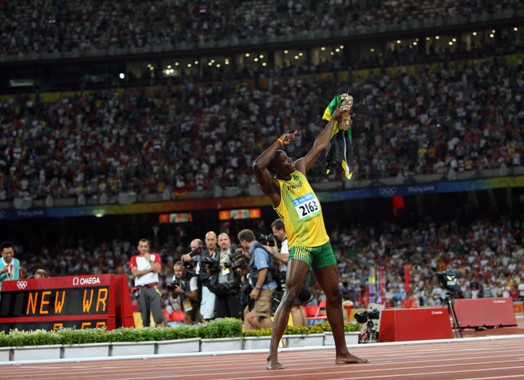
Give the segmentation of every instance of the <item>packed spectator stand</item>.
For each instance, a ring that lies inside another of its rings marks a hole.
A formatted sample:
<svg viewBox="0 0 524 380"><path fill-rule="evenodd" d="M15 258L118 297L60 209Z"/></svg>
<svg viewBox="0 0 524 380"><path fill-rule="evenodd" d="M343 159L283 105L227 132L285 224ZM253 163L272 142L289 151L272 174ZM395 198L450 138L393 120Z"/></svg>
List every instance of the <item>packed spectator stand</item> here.
<svg viewBox="0 0 524 380"><path fill-rule="evenodd" d="M96 201L106 195L108 200L124 190L134 190L137 194L203 190L220 195L225 187L237 187L245 195L251 181L250 164L260 147L276 138L285 130L299 129L303 145L310 145L315 131L322 126L319 118L331 97L341 90L336 79L313 80L314 76L293 76L274 81L268 89L250 88L243 83L187 83L177 86L161 86L61 93L52 101L42 99L44 94L34 97L19 95L1 102L0 120L2 127L0 142L5 155L1 163L0 200L29 197L43 199L50 195L55 199L85 196ZM356 179L378 179L400 175L436 174L506 168L522 167L523 87L522 56L513 66L504 56L494 60L479 58L468 64L464 61L454 61L455 65L417 65L414 74L403 71L353 80L350 90L355 99L357 116L353 134L353 147L356 157ZM320 167L314 174L315 181L337 180L336 175L326 178Z"/></svg>
<svg viewBox="0 0 524 380"><path fill-rule="evenodd" d="M500 1L495 3L481 0L459 1L444 0L430 4L416 1L377 0L367 1L337 1L323 2L271 0L247 1L164 1L150 0L137 2L117 1L57 1L44 3L34 0L19 2L3 0L0 4L0 10L3 15L0 33L8 43L2 46L0 51L3 55L27 58L34 53L58 53L79 52L106 49L123 49L127 52L136 52L145 47L168 45L172 48L180 45L198 48L209 42L236 41L253 38L262 40L327 31L332 32L342 31L366 33L374 28L398 30L431 23L467 22L473 20L485 20L498 13L513 15L523 10L522 2L515 0Z"/></svg>

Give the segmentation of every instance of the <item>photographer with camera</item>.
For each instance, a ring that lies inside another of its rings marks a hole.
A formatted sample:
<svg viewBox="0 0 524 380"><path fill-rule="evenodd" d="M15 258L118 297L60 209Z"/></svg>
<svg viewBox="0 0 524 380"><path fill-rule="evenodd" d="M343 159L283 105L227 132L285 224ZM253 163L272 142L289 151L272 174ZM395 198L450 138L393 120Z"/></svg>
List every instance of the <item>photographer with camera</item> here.
<svg viewBox="0 0 524 380"><path fill-rule="evenodd" d="M200 260L198 268L199 280L201 294L200 311L202 317L206 322L216 318L215 308L216 302L216 296L209 287L217 282L217 278L216 274L218 270L219 260L219 254L217 244L217 234L213 231L208 231L205 236L205 249L201 250Z"/></svg>
<svg viewBox="0 0 524 380"><path fill-rule="evenodd" d="M272 324L271 317L272 316L271 309L273 291L277 288L277 284L273 277L271 268L273 263L271 256L267 250L256 240L253 231L245 228L238 233L238 239L244 249L249 251L250 256L249 269L249 278L250 284L253 288L250 293L250 298L255 301L252 310L246 308L244 312L244 321L246 325L255 329L271 328Z"/></svg>
<svg viewBox="0 0 524 380"><path fill-rule="evenodd" d="M217 280L213 287L212 285L211 291L215 294L216 298L215 306L216 318L232 317L235 318L242 318L242 310L239 298L239 286L238 279L235 278L234 272L231 268L231 240L227 233L222 233L218 235L219 256L219 268L217 268Z"/></svg>
<svg viewBox="0 0 524 380"><path fill-rule="evenodd" d="M280 265L279 266L281 285L282 291L285 291L285 282L287 271L287 266L289 258L288 240L283 220L279 218L273 221L271 225L273 236L281 242L280 253L275 243L272 248L275 259L277 259ZM308 326L307 317L302 307L302 305L310 301L312 297L312 294L309 288L310 280L310 272L307 273L301 292L295 301L295 305L291 309L291 314L294 326Z"/></svg>
<svg viewBox="0 0 524 380"><path fill-rule="evenodd" d="M285 279L286 273L285 271L287 259L286 255L281 255L278 248L275 237L271 234L266 235L260 234L257 240L267 251L271 255L272 261L271 271L272 269L273 278L277 284L277 288L274 290L272 300L272 313L274 314L280 303L285 289Z"/></svg>
<svg viewBox="0 0 524 380"><path fill-rule="evenodd" d="M198 298L199 298L198 283L198 278L196 274L187 270L184 262L179 261L174 264L174 274L175 276L174 281L167 285L167 290L171 292L173 296L180 297L180 303L184 312L184 324L191 325L200 320Z"/></svg>
<svg viewBox="0 0 524 380"><path fill-rule="evenodd" d="M201 239L196 238L191 241L190 246L191 251L189 253L182 255L181 260L186 268L193 271L197 274L199 273L199 265L202 252L204 244Z"/></svg>
<svg viewBox="0 0 524 380"><path fill-rule="evenodd" d="M250 262L249 252L246 252L240 245L231 256L231 269L234 273L234 276L239 288L238 293L238 300L241 313L241 317L244 321L246 313L245 309L252 310L254 303L249 296L252 290L252 287L249 282L249 260ZM253 327L245 323L244 326L245 330L254 329Z"/></svg>

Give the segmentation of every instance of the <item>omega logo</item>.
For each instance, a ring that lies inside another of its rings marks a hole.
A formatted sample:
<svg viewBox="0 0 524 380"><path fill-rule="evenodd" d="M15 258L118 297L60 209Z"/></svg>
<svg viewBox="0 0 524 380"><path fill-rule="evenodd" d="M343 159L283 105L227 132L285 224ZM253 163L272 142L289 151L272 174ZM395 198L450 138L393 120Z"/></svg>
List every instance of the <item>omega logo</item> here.
<svg viewBox="0 0 524 380"><path fill-rule="evenodd" d="M75 277L74 277L72 281L72 285L74 286L83 285L89 285L100 284L100 278L96 277L83 278Z"/></svg>

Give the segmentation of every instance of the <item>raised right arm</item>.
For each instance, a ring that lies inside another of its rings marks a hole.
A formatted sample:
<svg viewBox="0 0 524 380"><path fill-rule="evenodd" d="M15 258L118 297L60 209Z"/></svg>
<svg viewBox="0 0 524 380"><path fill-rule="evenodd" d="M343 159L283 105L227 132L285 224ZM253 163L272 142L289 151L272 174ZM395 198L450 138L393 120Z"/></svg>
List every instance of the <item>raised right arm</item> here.
<svg viewBox="0 0 524 380"><path fill-rule="evenodd" d="M275 207L279 205L281 199L280 192L280 188L278 182L271 174L267 168L276 152L280 149L290 144L294 139L297 131L290 133L286 133L283 135L261 153L259 157L255 159L252 166L255 176L263 193L269 197Z"/></svg>

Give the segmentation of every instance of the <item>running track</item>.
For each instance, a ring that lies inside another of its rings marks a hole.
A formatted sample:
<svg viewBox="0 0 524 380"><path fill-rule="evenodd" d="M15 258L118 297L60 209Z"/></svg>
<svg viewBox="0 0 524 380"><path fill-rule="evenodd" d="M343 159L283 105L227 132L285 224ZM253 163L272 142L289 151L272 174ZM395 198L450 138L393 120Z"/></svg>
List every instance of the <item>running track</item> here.
<svg viewBox="0 0 524 380"><path fill-rule="evenodd" d="M266 379L272 378L293 380L314 379L503 379L524 379L524 334L481 338L469 338L449 340L363 344L349 347L352 354L370 359L370 363L357 365L334 365L334 348L282 349L279 359L287 368L279 371L269 371L264 368L267 351L258 351L212 354L208 353L145 357L108 358L100 360L76 360L48 362L13 362L0 365L0 379L61 379L134 379L138 380L153 379Z"/></svg>

